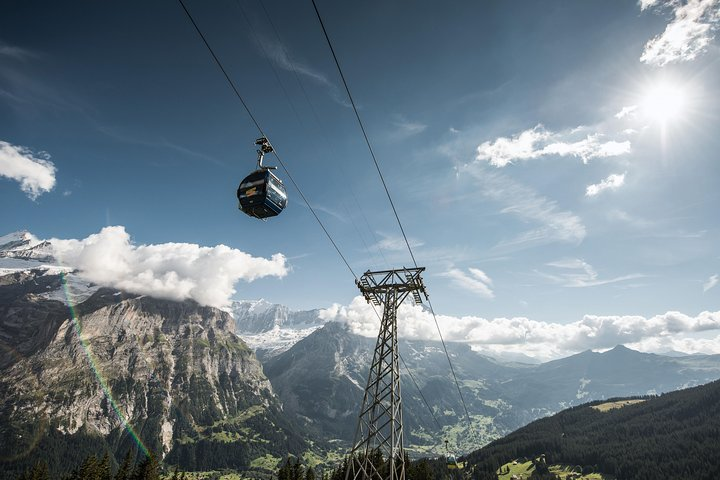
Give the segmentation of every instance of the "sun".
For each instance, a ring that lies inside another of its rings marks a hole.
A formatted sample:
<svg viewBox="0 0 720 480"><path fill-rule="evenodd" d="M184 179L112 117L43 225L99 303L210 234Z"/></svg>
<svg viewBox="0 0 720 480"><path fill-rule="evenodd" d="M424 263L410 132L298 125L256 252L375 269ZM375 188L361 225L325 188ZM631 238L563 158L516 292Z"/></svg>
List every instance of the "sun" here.
<svg viewBox="0 0 720 480"><path fill-rule="evenodd" d="M662 82L652 86L646 91L642 98L641 106L643 114L651 121L658 122L664 125L682 119L687 107L687 96L686 89L681 85Z"/></svg>

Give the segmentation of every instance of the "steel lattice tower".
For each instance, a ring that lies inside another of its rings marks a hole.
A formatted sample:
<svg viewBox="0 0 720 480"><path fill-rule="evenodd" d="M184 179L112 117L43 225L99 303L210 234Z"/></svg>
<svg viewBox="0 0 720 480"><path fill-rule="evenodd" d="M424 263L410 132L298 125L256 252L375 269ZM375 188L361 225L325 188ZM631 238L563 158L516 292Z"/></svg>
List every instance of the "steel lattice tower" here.
<svg viewBox="0 0 720 480"><path fill-rule="evenodd" d="M403 431L397 327L397 307L411 294L416 304L421 303L420 292L427 296L420 274L425 268L402 269L370 272L366 272L356 283L366 300L377 307L383 305L383 313L376 345L362 404L345 480L405 480L405 472L403 442ZM378 452L382 454L384 462L383 466L377 465Z"/></svg>

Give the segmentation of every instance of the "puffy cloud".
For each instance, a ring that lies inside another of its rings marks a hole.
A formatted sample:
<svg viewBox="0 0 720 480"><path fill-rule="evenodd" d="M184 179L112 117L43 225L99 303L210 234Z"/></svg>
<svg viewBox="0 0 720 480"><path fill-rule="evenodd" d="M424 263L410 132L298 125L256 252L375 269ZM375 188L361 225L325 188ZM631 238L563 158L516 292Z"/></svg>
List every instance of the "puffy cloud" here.
<svg viewBox="0 0 720 480"><path fill-rule="evenodd" d="M590 159L617 156L630 152L631 146L630 141L602 141L602 135L598 133L589 134L579 140L573 139L583 128L579 127L567 132L555 133L547 130L540 124L533 128L524 131L509 138L505 137L500 137L492 141L486 141L478 146L476 160L481 161L486 161L497 167L503 167L517 160L529 160L551 155L562 156L571 156L581 158L586 164Z"/></svg>
<svg viewBox="0 0 720 480"><path fill-rule="evenodd" d="M657 4L660 0L640 0L639 3L642 11L646 10L648 8L653 6Z"/></svg>
<svg viewBox="0 0 720 480"><path fill-rule="evenodd" d="M455 285L459 287L475 293L485 298L494 298L494 294L492 290L492 281L486 273L479 269L475 268L468 268L469 275L459 269L453 268L441 274L441 275L451 279Z"/></svg>
<svg viewBox="0 0 720 480"><path fill-rule="evenodd" d="M490 164L499 167L503 167L515 160L520 159L530 159L540 157L540 151L535 147L538 143L546 141L550 135L540 124L535 127L522 132L510 138L504 137L500 137L493 141L486 141L477 147L477 160L487 160Z"/></svg>
<svg viewBox="0 0 720 480"><path fill-rule="evenodd" d="M51 191L54 187L56 182L55 173L56 169L54 165L46 154L34 154L30 149L20 146L16 146L4 141L0 141L0 175L19 182L22 190L33 200L43 193Z"/></svg>
<svg viewBox="0 0 720 480"><path fill-rule="evenodd" d="M288 271L285 257L278 253L269 259L254 257L247 253L222 245L211 247L202 247L196 244L180 243L170 243L151 245L133 245L128 234L122 226L105 227L98 233L81 240L51 239L53 253L62 264L76 270L78 275L93 283L135 293L176 300L192 299L202 304L221 308L229 305L231 296L235 293L234 285L238 280L250 281L267 276L284 277Z"/></svg>
<svg viewBox="0 0 720 480"><path fill-rule="evenodd" d="M648 41L640 58L643 63L659 66L663 66L673 62L688 61L692 60L705 51L714 36L713 32L717 27L720 20L720 0L689 0L685 2L673 0L641 0L641 10L660 4L671 7L675 17L666 27L663 33Z"/></svg>
<svg viewBox="0 0 720 480"><path fill-rule="evenodd" d="M624 183L625 179L625 173L621 174L612 174L607 177L597 184L588 185L586 189L586 197L592 197L596 196L602 192L606 190L616 190L621 187Z"/></svg>
<svg viewBox="0 0 720 480"><path fill-rule="evenodd" d="M694 345L680 351L699 351L709 353L720 353L720 337L697 339L698 334L720 330L720 312L703 312L694 317L677 312L668 312L648 318L641 316L608 316L586 315L580 320L565 324L537 321L523 317L487 319L473 316L457 317L437 315L438 323L446 341L466 342L475 348L490 352L523 352L542 360L557 358L588 349L602 349L611 348L618 344L651 346L670 345ZM362 297L356 297L349 306L335 305L321 312L322 319L344 322L357 334L369 337L377 336L379 326L378 316ZM405 303L398 308L398 332L400 337L411 340L439 340L432 314L420 306ZM644 350L663 351L650 348Z"/></svg>
<svg viewBox="0 0 720 480"><path fill-rule="evenodd" d="M706 292L715 287L720 281L720 277L716 274L711 276L708 280L703 286L703 292Z"/></svg>
<svg viewBox="0 0 720 480"><path fill-rule="evenodd" d="M628 116L632 114L637 110L638 106L636 105L633 105L629 106L624 106L619 112L615 114L615 118L620 119L621 119Z"/></svg>

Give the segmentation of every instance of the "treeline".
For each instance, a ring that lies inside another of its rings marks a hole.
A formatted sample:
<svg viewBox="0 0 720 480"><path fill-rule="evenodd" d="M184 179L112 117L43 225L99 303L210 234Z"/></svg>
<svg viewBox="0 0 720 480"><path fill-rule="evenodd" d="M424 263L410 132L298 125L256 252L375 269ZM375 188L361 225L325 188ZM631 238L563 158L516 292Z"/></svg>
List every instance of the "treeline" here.
<svg viewBox="0 0 720 480"><path fill-rule="evenodd" d="M402 458L396 458L394 464L396 473L395 479L404 465L406 480L431 480L443 478L447 476L447 467L444 461L423 459L411 462L406 452ZM369 462L377 475L373 475L372 478L386 478L390 472L391 466L390 458L384 458L380 450L376 449L369 454ZM323 476L323 480L345 480L348 470L353 468L353 463L356 472L361 463L362 457L358 456L353 457L344 459L343 463L329 473ZM280 478L279 480L303 480L294 478L284 479ZM350 477L353 478L352 471Z"/></svg>
<svg viewBox="0 0 720 480"><path fill-rule="evenodd" d="M655 478L691 479L720 477L720 380L706 385L649 398L643 402L604 412L590 407L605 402L595 402L563 411L554 416L539 420L467 456L466 460L473 468L473 478L482 479L491 478L502 464L517 458L534 458L544 453L548 465L561 464L580 466L584 472L593 471L612 475L625 480Z"/></svg>
<svg viewBox="0 0 720 480"><path fill-rule="evenodd" d="M129 451L115 472L110 457L107 453L101 459L94 455L87 456L83 463L67 475L60 477L64 480L161 480L161 468L154 455L145 456L139 463L135 462ZM50 480L54 478L51 474L46 462L40 461L16 478L16 480ZM175 470L169 480L192 480L186 473Z"/></svg>

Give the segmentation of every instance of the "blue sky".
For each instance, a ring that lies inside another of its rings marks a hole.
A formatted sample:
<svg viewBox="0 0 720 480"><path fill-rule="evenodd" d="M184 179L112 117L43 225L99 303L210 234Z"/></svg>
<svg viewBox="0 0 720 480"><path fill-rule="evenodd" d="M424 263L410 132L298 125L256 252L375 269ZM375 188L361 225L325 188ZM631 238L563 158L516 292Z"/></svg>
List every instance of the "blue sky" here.
<svg viewBox="0 0 720 480"><path fill-rule="evenodd" d="M427 267L425 279L436 310L451 317L526 318L555 325L577 322L587 315L652 317L676 310L690 317L720 310L719 130L720 52L714 35L720 22L720 4L715 0L642 2L414 2L318 2L324 19L419 264ZM238 212L235 194L238 182L255 167L254 141L258 134L176 2L93 3L13 2L5 7L0 24L0 189L0 234L26 228L39 238L83 239L107 226L123 226L135 245L187 243L210 247L223 244L256 257L286 256L287 274L237 282L235 298L263 298L299 309L350 304L357 293L352 277L287 179L291 204L281 216L261 223ZM290 171L356 272L412 265L309 1L187 2L187 4ZM20 161L55 167L38 173L14 171ZM699 335L720 349L716 329ZM263 12L265 5L280 38Z"/></svg>

